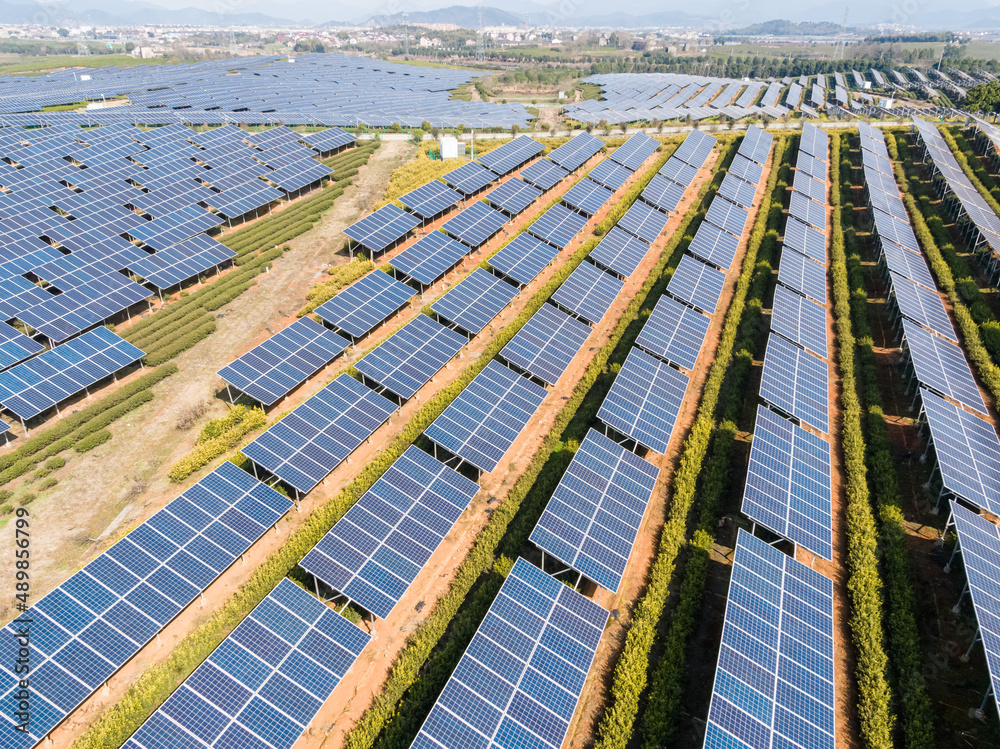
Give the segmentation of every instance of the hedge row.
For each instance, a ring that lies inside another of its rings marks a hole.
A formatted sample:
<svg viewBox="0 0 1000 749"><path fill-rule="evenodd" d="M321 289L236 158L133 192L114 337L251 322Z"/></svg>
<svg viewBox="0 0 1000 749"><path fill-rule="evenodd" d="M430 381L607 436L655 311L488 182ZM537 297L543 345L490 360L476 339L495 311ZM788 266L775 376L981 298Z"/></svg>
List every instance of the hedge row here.
<svg viewBox="0 0 1000 749"><path fill-rule="evenodd" d="M719 400L723 410L711 446L711 455L705 469L700 492L698 525L690 542L690 555L684 566L683 578L677 594L678 602L672 613L660 657L650 680L649 696L642 715L642 743L646 747L670 746L675 742L685 700L691 637L699 623L698 616L703 604L720 512L729 488L731 466L738 428L736 423L742 413L748 393L747 383L751 372L756 339L767 332L760 324L764 300L772 282L772 268L777 250L779 225L782 214L782 198L786 191L796 150L791 139L776 149L772 174L751 234L741 274L750 278L733 348L737 352L730 362Z"/></svg>
<svg viewBox="0 0 1000 749"><path fill-rule="evenodd" d="M132 409L119 410L121 406L139 393L178 371L176 365L170 364L158 368L144 375L91 405L61 420L34 437L28 439L14 451L0 457L0 486L5 484L31 470L40 462L74 446L77 442L93 432L104 428L112 421Z"/></svg>
<svg viewBox="0 0 1000 749"><path fill-rule="evenodd" d="M669 279L667 264L676 265L680 257L679 246L698 209L694 207L666 247L640 291L633 297L607 342L597 354L557 416L539 451L508 493L504 502L494 511L446 593L399 654L384 688L347 738L346 746L352 749L366 749L378 741L381 747L408 747L415 734L496 595L513 557L525 543L541 512L570 461L579 441L570 437L571 423L582 437L592 422L602 399L595 396L595 388L609 388L608 362L615 353L622 362L640 326L636 324L654 287L664 287ZM590 239L582 249L589 253L598 240ZM659 165L643 176L647 183Z"/></svg>
<svg viewBox="0 0 1000 749"><path fill-rule="evenodd" d="M995 179L985 168L982 162L959 128L947 128L940 126L941 132L946 142L954 154L957 161L969 179L994 211L1000 216L1000 188L997 184Z"/></svg>
<svg viewBox="0 0 1000 749"><path fill-rule="evenodd" d="M914 230L939 285L952 303L954 316L959 326L967 355L994 399L1000 401L1000 338L1000 325L986 303L963 258L959 257L954 247L948 240L948 234L943 222L931 207L929 196L925 193L920 195L922 208L918 206L912 194L915 188L920 191L925 190L916 178L916 167L909 158L909 145L887 132L886 141Z"/></svg>
<svg viewBox="0 0 1000 749"><path fill-rule="evenodd" d="M856 676L859 694L878 707L859 711L868 723L869 733L880 738L893 727L894 718L885 685L887 660L880 628L887 625L896 689L901 696L903 737L909 749L930 749L934 744L933 714L922 673L924 658L920 646L900 493L883 410L861 262L860 244L854 228L852 196L852 165L846 152L841 160L837 154L848 145L848 134L830 139L834 149L831 167L833 216L832 222L835 313L840 343L839 359L843 391L844 449L849 508L852 519L848 540L852 566L850 588L854 605L851 624L859 654ZM875 547L871 506L872 497L878 517L880 546ZM882 619L883 586L888 595L888 619ZM875 719L884 724L887 730L876 730ZM882 575L875 566L880 550ZM866 467L870 476L871 491L865 480ZM866 451L861 428L868 440ZM871 621L861 621L866 614Z"/></svg>
<svg viewBox="0 0 1000 749"><path fill-rule="evenodd" d="M230 409L226 416L211 422L204 427L193 450L173 464L167 476L171 482L178 483L216 458L234 449L248 434L261 428L267 424L267 417L261 409L239 404Z"/></svg>

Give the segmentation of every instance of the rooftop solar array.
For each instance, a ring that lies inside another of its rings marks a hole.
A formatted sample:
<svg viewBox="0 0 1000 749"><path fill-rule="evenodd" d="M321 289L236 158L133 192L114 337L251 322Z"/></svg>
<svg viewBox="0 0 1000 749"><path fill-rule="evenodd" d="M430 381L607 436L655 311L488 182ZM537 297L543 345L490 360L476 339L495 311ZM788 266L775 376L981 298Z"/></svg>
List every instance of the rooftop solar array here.
<svg viewBox="0 0 1000 749"><path fill-rule="evenodd" d="M644 241L615 226L605 236L601 241L591 252L588 257L600 266L607 269L623 278L628 278L634 273L650 249L650 245Z"/></svg>
<svg viewBox="0 0 1000 749"><path fill-rule="evenodd" d="M526 747L561 747L579 700L608 616L605 609L518 557L473 638L412 744L420 749L463 749L492 746L494 741Z"/></svg>
<svg viewBox="0 0 1000 749"><path fill-rule="evenodd" d="M307 317L303 317L217 372L225 381L250 397L266 406L272 405L328 364L350 345L349 341Z"/></svg>
<svg viewBox="0 0 1000 749"><path fill-rule="evenodd" d="M563 203L589 216L593 216L612 196L611 190L585 177L563 195Z"/></svg>
<svg viewBox="0 0 1000 749"><path fill-rule="evenodd" d="M591 329L584 323L549 304L543 304L502 350L499 355L513 365L551 385L555 384L588 338Z"/></svg>
<svg viewBox="0 0 1000 749"><path fill-rule="evenodd" d="M354 603L382 619L386 619L479 490L478 485L416 447L411 445L305 556L299 566Z"/></svg>
<svg viewBox="0 0 1000 749"><path fill-rule="evenodd" d="M196 749L239 746L248 749L291 749L371 640L371 636L286 578L265 597L221 644L147 720L125 744L122 749L160 749L164 747L185 747Z"/></svg>
<svg viewBox="0 0 1000 749"><path fill-rule="evenodd" d="M585 163L604 148L604 142L597 138L586 133L580 133L548 154L547 158L554 163L569 171L574 171Z"/></svg>
<svg viewBox="0 0 1000 749"><path fill-rule="evenodd" d="M144 352L124 340L108 329L100 327L34 357L0 373L0 407L22 420L27 420L58 404L101 380L137 362L144 356Z"/></svg>
<svg viewBox="0 0 1000 749"><path fill-rule="evenodd" d="M779 284L775 289L771 320L771 329L791 341L824 358L828 356L827 341L826 312L825 308L789 290Z"/></svg>
<svg viewBox="0 0 1000 749"><path fill-rule="evenodd" d="M507 245L488 260L490 266L504 275L523 285L530 283L559 253L559 249L527 233L520 233Z"/></svg>
<svg viewBox="0 0 1000 749"><path fill-rule="evenodd" d="M442 225L442 230L453 236L460 241L472 248L477 248L484 244L501 230L508 220L507 216L491 208L480 200L473 203Z"/></svg>
<svg viewBox="0 0 1000 749"><path fill-rule="evenodd" d="M439 231L432 231L394 257L391 264L394 270L400 272L426 286L430 286L456 265L470 252L469 248Z"/></svg>
<svg viewBox="0 0 1000 749"><path fill-rule="evenodd" d="M651 244L655 242L664 229L669 219L668 215L641 200L636 200L616 224L622 229Z"/></svg>
<svg viewBox="0 0 1000 749"><path fill-rule="evenodd" d="M11 711L4 710L0 718L0 744L12 747L30 747L40 741L158 633L293 506L290 501L229 462L224 463L34 604L23 617L32 620L31 720L28 735L15 730ZM8 655L17 652L16 623L0 630L0 650ZM7 665L0 673L4 704L14 704L13 692L19 688Z"/></svg>
<svg viewBox="0 0 1000 749"><path fill-rule="evenodd" d="M658 477L659 469L591 428L574 455L529 539L543 551L607 589L617 592Z"/></svg>
<svg viewBox="0 0 1000 749"><path fill-rule="evenodd" d="M573 313L588 323L595 325L603 318L624 286L624 282L616 277L604 272L591 263L582 262L552 295L551 300L561 307Z"/></svg>
<svg viewBox="0 0 1000 749"><path fill-rule="evenodd" d="M831 452L829 443L762 406L758 406L757 416L751 448L748 477L743 499L742 512L756 522L825 559L832 560L832 507Z"/></svg>
<svg viewBox="0 0 1000 749"><path fill-rule="evenodd" d="M491 361L431 425L425 432L425 436L434 443L482 471L489 473L493 471L547 395L544 388L517 374L496 361Z"/></svg>
<svg viewBox="0 0 1000 749"><path fill-rule="evenodd" d="M378 326L405 306L417 294L413 288L393 279L386 273L380 270L374 270L345 289L316 309L317 315L324 321L356 338L362 337Z"/></svg>
<svg viewBox="0 0 1000 749"><path fill-rule="evenodd" d="M676 267L670 281L667 286L667 292L679 300L683 301L710 315L714 314L723 290L726 278L726 274L685 253Z"/></svg>
<svg viewBox="0 0 1000 749"><path fill-rule="evenodd" d="M690 371L694 369L702 347L706 339L711 319L665 295L659 299L637 338L636 345L666 361L671 362Z"/></svg>
<svg viewBox="0 0 1000 749"><path fill-rule="evenodd" d="M366 217L345 228L344 233L351 239L374 253L383 252L403 239L410 231L421 223L421 218L403 210L392 204L387 204Z"/></svg>
<svg viewBox="0 0 1000 749"><path fill-rule="evenodd" d="M513 216L518 215L529 207L543 192L537 188L518 178L513 178L506 181L490 192L484 197L489 203Z"/></svg>
<svg viewBox="0 0 1000 749"><path fill-rule="evenodd" d="M641 132L630 136L624 144L613 150L608 158L613 161L633 171L637 171L649 157L658 150L661 142Z"/></svg>
<svg viewBox="0 0 1000 749"><path fill-rule="evenodd" d="M433 180L399 197L400 202L411 211L424 219L430 219L447 211L456 206L464 196L437 180Z"/></svg>
<svg viewBox="0 0 1000 749"><path fill-rule="evenodd" d="M587 218L561 204L555 204L548 209L529 226L527 231L541 239L561 249L567 247L572 240L587 224Z"/></svg>
<svg viewBox="0 0 1000 749"><path fill-rule="evenodd" d="M984 415L988 413L968 363L960 347L932 333L921 326L904 319L902 323L904 348L913 367L915 376L922 386L938 394L952 399Z"/></svg>
<svg viewBox="0 0 1000 749"><path fill-rule="evenodd" d="M391 337L360 359L354 366L363 375L404 399L409 399L469 342L463 335L441 325L423 314L419 314Z"/></svg>
<svg viewBox="0 0 1000 749"><path fill-rule="evenodd" d="M829 374L826 364L799 347L772 333L769 337L762 370L760 392L760 397L784 412L808 424L824 433L829 433Z"/></svg>
<svg viewBox="0 0 1000 749"><path fill-rule="evenodd" d="M398 407L393 402L374 392L347 374L343 374L273 425L241 450L250 460L301 493L308 493L380 427Z"/></svg>
<svg viewBox="0 0 1000 749"><path fill-rule="evenodd" d="M522 135L478 157L478 162L496 174L501 176L511 172L535 157L543 151L545 147L537 141L526 135Z"/></svg>
<svg viewBox="0 0 1000 749"><path fill-rule="evenodd" d="M43 350L44 346L25 335L5 322L0 322L0 370L8 368Z"/></svg>
<svg viewBox="0 0 1000 749"><path fill-rule="evenodd" d="M992 425L929 391L921 391L923 414L929 429L943 486L945 490L995 515L1000 515L1000 477L996 468L1000 463L1000 442Z"/></svg>
<svg viewBox="0 0 1000 749"><path fill-rule="evenodd" d="M431 305L431 309L442 318L475 335L482 331L518 294L518 289L482 268L478 268L446 294Z"/></svg>
<svg viewBox="0 0 1000 749"><path fill-rule="evenodd" d="M675 426L689 381L688 376L637 348L632 348L623 366L615 377L612 387L602 404L597 415L599 420L648 449L661 454L665 453Z"/></svg>
<svg viewBox="0 0 1000 749"><path fill-rule="evenodd" d="M706 728L705 747L782 747L801 749L833 749L835 745L835 707L833 585L829 579L741 529L736 544L719 655Z"/></svg>

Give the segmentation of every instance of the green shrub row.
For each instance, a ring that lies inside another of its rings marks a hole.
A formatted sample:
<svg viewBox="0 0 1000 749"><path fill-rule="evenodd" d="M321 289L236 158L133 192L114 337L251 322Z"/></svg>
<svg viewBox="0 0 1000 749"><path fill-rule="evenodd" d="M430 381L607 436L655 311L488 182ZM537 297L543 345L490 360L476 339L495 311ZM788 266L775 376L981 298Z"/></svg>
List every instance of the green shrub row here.
<svg viewBox="0 0 1000 749"><path fill-rule="evenodd" d="M113 437L109 430L104 429L93 433L75 445L75 451L82 454L108 441Z"/></svg>
<svg viewBox="0 0 1000 749"><path fill-rule="evenodd" d="M756 339L767 332L761 324L763 302L773 280L772 268L778 245L778 228L782 214L782 198L787 189L796 148L787 144L782 153L775 152L773 175L750 236L742 273L751 277L733 349L736 353L730 362L719 398L721 408L720 422L711 441L710 456L701 480L698 523L689 545L689 556L683 568L683 576L663 643L663 649L650 679L649 696L642 713L642 745L650 749L675 743L687 690L687 678L691 639L698 625L711 563L719 517L729 490L731 467L738 429L736 423L743 411L748 393L747 384L751 373ZM657 630L664 629L662 620Z"/></svg>
<svg viewBox="0 0 1000 749"><path fill-rule="evenodd" d="M839 359L843 391L844 447L851 532L859 531L858 538L848 538L852 561L860 570L852 570L851 595L863 603L854 605L851 630L869 636L869 648L878 648L877 626L885 622L892 654L891 661L883 651L863 658L863 638L856 637L859 659L856 675L860 695L887 703L860 713L872 723L876 717L891 730L894 715L883 685L887 659L895 674L895 688L900 696L904 744L911 749L929 749L934 746L934 718L922 671L924 656L920 645L900 491L883 410L878 373L868 315L868 304L859 242L854 226L852 196L852 164L847 154L832 163L831 178L834 184L833 247L834 295L840 344ZM870 509L872 498L877 514L880 544L877 548L871 535L875 529ZM882 584L888 597L888 618L883 620L875 609L883 600ZM848 134L832 139L835 149L847 151ZM855 623L866 610L873 621ZM881 738L885 731L872 728L868 732ZM880 551L882 572L873 566ZM864 483L865 466L871 483ZM868 443L865 450L862 427Z"/></svg>
<svg viewBox="0 0 1000 749"><path fill-rule="evenodd" d="M0 485L3 485L33 469L38 463L69 448L92 431L106 427L110 422L103 422L111 414L118 414L113 418L118 418L129 410L121 411L118 407L177 371L176 365L168 364L145 374L91 405L61 420L34 437L28 439L16 449L0 458Z"/></svg>
<svg viewBox="0 0 1000 749"><path fill-rule="evenodd" d="M234 449L250 433L267 425L267 418L262 409L249 407L243 404L238 404L230 409L225 417L209 422L199 435L195 448L172 465L167 475L171 482L178 483L216 458Z"/></svg>
<svg viewBox="0 0 1000 749"><path fill-rule="evenodd" d="M940 126L943 137L966 175L994 211L1000 216L1000 188L995 179L985 168L969 142L959 128L948 128Z"/></svg>

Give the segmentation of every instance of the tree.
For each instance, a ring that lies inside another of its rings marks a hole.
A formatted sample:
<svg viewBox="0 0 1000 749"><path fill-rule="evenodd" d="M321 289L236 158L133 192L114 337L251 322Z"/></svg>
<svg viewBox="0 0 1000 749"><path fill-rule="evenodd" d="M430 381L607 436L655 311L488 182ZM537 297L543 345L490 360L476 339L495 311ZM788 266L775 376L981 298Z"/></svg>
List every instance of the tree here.
<svg viewBox="0 0 1000 749"><path fill-rule="evenodd" d="M395 122L390 126L389 131L393 133L400 133L402 130L401 124L399 122Z"/></svg>
<svg viewBox="0 0 1000 749"><path fill-rule="evenodd" d="M420 128L427 133L433 129L433 125L428 121L424 120L421 124Z"/></svg>
<svg viewBox="0 0 1000 749"><path fill-rule="evenodd" d="M125 47L125 51L128 52L132 52L135 48L135 44L132 42L126 42Z"/></svg>
<svg viewBox="0 0 1000 749"><path fill-rule="evenodd" d="M511 130L513 136L517 136L518 135L520 131L520 127L516 124L512 124L511 129Z"/></svg>
<svg viewBox="0 0 1000 749"><path fill-rule="evenodd" d="M621 121L618 126L623 134L627 132L628 123L625 121Z"/></svg>
<svg viewBox="0 0 1000 749"><path fill-rule="evenodd" d="M64 28L60 28L56 31L58 35L64 38L68 37L69 33L70 33L68 29Z"/></svg>
<svg viewBox="0 0 1000 749"><path fill-rule="evenodd" d="M968 95L964 103L966 109L973 112L978 111L994 113L1000 112L1000 81L992 80L977 85L968 90Z"/></svg>

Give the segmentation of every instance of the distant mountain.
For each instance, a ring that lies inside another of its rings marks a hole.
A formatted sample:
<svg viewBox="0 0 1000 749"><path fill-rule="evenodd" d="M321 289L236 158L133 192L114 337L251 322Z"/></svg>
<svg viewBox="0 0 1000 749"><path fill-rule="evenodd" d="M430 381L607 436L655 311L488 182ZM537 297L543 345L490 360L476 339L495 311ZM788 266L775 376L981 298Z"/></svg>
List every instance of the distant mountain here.
<svg viewBox="0 0 1000 749"><path fill-rule="evenodd" d="M845 30L843 26L828 22L806 22L796 23L786 20L772 20L731 30L728 34L744 36L760 36L764 35L779 36L805 36L809 35L822 36L828 36L841 33Z"/></svg>
<svg viewBox="0 0 1000 749"><path fill-rule="evenodd" d="M479 27L479 14L482 13L483 26L503 26L522 27L526 22L533 26L562 26L606 28L634 28L694 26L706 26L709 20L679 12L655 12L639 15L624 13L584 15L578 12L570 18L545 10L543 6L535 6L543 9L530 11L520 15L494 7L482 6L452 6L437 10L408 12L408 23L437 24L455 24L464 28L475 29ZM390 15L379 15L358 19L358 23L371 26L392 26L404 23L402 12Z"/></svg>
<svg viewBox="0 0 1000 749"><path fill-rule="evenodd" d="M454 24L464 28L475 29L479 27L481 13L483 26L512 26L516 27L524 25L524 17L493 7L474 7L457 5L430 11L413 11L408 13L406 21L401 13L365 17L361 24L369 26L391 26L400 25L406 22L413 24Z"/></svg>
<svg viewBox="0 0 1000 749"><path fill-rule="evenodd" d="M99 0L69 0L65 2L35 3L12 0L0 0L0 23L17 24L68 25L133 25L138 26L152 24L167 25L262 26L290 26L297 25L293 21L255 12L219 12L190 7L174 10L143 2Z"/></svg>

